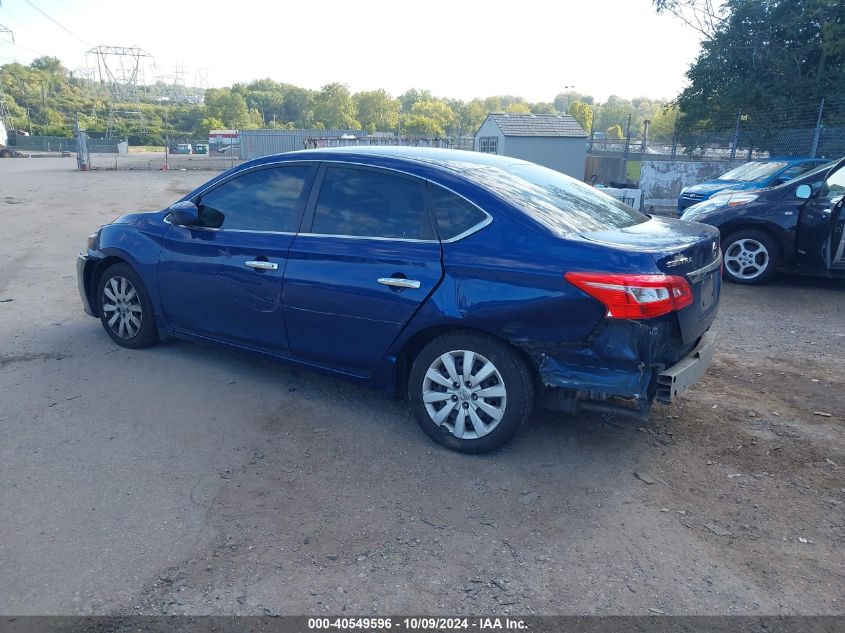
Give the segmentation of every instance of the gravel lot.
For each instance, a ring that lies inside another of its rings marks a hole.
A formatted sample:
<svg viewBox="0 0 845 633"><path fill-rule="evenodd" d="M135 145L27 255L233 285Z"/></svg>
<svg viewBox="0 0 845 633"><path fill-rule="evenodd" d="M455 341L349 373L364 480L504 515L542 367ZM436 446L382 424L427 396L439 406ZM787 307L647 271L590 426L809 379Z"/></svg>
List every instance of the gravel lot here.
<svg viewBox="0 0 845 633"><path fill-rule="evenodd" d="M538 412L512 444L497 454L475 457L440 450L419 431L406 406L382 394L212 346L175 342L138 352L115 347L96 321L83 315L76 288L74 260L92 229L123 212L161 208L206 179L210 173L142 171L74 172L75 159L0 160L0 570L0 614L308 613L717 614L844 614L845 592L845 282L788 277L760 289L726 285L719 319L720 349L708 376L677 405L656 407L653 422L645 428L619 419Z"/></svg>

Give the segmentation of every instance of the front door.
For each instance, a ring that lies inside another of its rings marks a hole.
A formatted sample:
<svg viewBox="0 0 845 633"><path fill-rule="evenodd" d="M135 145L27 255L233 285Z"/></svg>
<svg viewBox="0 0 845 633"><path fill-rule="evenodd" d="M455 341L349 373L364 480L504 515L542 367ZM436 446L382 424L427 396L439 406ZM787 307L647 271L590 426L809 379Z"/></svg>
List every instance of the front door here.
<svg viewBox="0 0 845 633"><path fill-rule="evenodd" d="M807 200L800 213L796 239L796 261L800 266L812 269L829 269L837 264L837 258L842 259L841 247L845 215L843 211L843 194L845 194L845 161L841 161L829 174L817 193Z"/></svg>
<svg viewBox="0 0 845 633"><path fill-rule="evenodd" d="M203 227L170 226L163 240L159 264L159 286L167 324L177 330L272 353L286 352L287 347L282 300L288 251L300 223L310 182L317 167L308 163L260 168L236 175L201 194L197 202Z"/></svg>
<svg viewBox="0 0 845 633"><path fill-rule="evenodd" d="M331 163L321 168L303 223L302 231L290 247L284 292L285 316L291 354L299 359L360 375L370 373L406 324L440 281L442 274L440 243L436 237L428 208L426 181L389 171Z"/></svg>

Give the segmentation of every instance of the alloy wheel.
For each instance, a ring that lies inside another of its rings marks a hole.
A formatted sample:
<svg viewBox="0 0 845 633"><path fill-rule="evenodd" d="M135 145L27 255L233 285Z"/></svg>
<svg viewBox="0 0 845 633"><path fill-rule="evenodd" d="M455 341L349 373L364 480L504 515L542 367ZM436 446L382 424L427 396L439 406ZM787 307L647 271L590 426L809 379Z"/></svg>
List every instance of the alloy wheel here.
<svg viewBox="0 0 845 633"><path fill-rule="evenodd" d="M507 391L501 373L489 359L475 352L467 350L455 350L444 353L435 359L426 372L422 387L423 403L433 422L459 439L478 439L490 433L499 423L504 415L507 399Z"/></svg>
<svg viewBox="0 0 845 633"><path fill-rule="evenodd" d="M143 311L137 290L129 280L121 276L113 276L103 287L102 307L108 326L114 334L123 339L130 339L136 336L140 330L143 317Z"/></svg>
<svg viewBox="0 0 845 633"><path fill-rule="evenodd" d="M756 279L766 271L770 263L770 255L764 244L757 240L750 238L740 238L729 245L724 254L724 265L734 277L746 280Z"/></svg>

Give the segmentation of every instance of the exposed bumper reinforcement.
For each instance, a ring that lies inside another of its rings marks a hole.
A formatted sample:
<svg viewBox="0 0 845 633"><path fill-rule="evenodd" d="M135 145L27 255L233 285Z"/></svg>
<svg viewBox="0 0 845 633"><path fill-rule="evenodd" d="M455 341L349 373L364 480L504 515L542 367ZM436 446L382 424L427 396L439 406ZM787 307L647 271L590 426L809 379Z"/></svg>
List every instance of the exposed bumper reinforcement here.
<svg viewBox="0 0 845 633"><path fill-rule="evenodd" d="M656 392L655 397L657 401L668 405L680 394L687 389L700 378L710 364L715 350L715 337L708 331L701 339L698 345L684 358L680 362L660 373L657 378Z"/></svg>
<svg viewBox="0 0 845 633"><path fill-rule="evenodd" d="M93 317L95 315L91 306L86 286L87 282L86 270L91 258L85 254L80 254L77 259L77 266L76 264L77 274L78 288L84 311L88 315Z"/></svg>

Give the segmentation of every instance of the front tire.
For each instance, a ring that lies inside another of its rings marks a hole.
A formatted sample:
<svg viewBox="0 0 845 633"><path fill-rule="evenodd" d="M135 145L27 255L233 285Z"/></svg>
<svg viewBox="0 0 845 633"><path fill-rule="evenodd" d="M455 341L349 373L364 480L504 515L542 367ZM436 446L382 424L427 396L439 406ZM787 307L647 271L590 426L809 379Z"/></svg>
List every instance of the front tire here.
<svg viewBox="0 0 845 633"><path fill-rule="evenodd" d="M412 364L408 384L408 398L417 421L428 436L450 449L466 453L483 453L499 448L511 439L533 410L534 390L531 374L524 360L515 349L492 337L471 332L459 331L440 336L428 343L417 355Z"/></svg>
<svg viewBox="0 0 845 633"><path fill-rule="evenodd" d="M780 253L776 243L769 235L761 231L752 229L745 229L733 233L723 240L723 252L724 276L728 281L739 284L755 285L764 283L774 275L777 269L779 262Z"/></svg>
<svg viewBox="0 0 845 633"><path fill-rule="evenodd" d="M98 284L96 297L98 310L103 327L115 343L124 347L135 349L151 346L158 341L152 306L147 292L141 280L132 268L123 262L109 267L102 275Z"/></svg>

